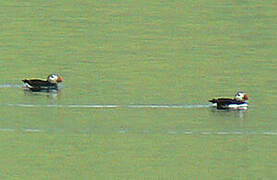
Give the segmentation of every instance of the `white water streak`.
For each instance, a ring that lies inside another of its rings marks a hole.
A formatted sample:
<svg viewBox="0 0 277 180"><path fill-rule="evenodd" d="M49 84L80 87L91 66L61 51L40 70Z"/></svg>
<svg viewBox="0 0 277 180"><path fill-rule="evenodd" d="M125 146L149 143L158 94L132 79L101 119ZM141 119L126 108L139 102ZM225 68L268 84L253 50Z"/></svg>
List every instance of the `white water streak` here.
<svg viewBox="0 0 277 180"><path fill-rule="evenodd" d="M15 129L5 128L0 128L0 131L3 132L11 132L15 131Z"/></svg>
<svg viewBox="0 0 277 180"><path fill-rule="evenodd" d="M23 86L24 85L14 84L0 84L0 88L22 88Z"/></svg>
<svg viewBox="0 0 277 180"><path fill-rule="evenodd" d="M241 136L242 135L262 135L275 136L277 135L277 131L254 131L256 130L250 131L188 131L190 130L183 131L179 131L169 130L166 132L170 135L192 135L209 136L214 135L218 136L235 135ZM25 129L7 128L0 128L0 132L17 132L36 133L45 133L49 132L50 133L53 131L49 130L39 129L29 128ZM132 133L132 131L130 131L127 129L120 129L116 132L119 134L125 134ZM147 132L147 134L151 134L151 131L149 130L142 130L141 133L144 134ZM88 133L92 133L94 132L80 131L83 132Z"/></svg>
<svg viewBox="0 0 277 180"><path fill-rule="evenodd" d="M50 107L63 108L166 108L177 109L184 108L182 109L200 108L207 108L212 106L210 105L201 105L197 104L193 105L164 105L160 104L152 105L122 105L104 104L86 104L88 105L74 104L63 105L53 104L48 105L36 104L6 104L7 106L22 107L46 107L52 108ZM5 104L2 105L5 106Z"/></svg>
<svg viewBox="0 0 277 180"><path fill-rule="evenodd" d="M25 132L43 132L43 130L37 129L24 129Z"/></svg>
<svg viewBox="0 0 277 180"><path fill-rule="evenodd" d="M198 104L192 105L188 104L184 105L172 105L168 104L170 105L155 104L151 105L151 104L149 105L126 105L126 107L131 108L204 108L211 107L211 105L205 105L207 104L203 105Z"/></svg>

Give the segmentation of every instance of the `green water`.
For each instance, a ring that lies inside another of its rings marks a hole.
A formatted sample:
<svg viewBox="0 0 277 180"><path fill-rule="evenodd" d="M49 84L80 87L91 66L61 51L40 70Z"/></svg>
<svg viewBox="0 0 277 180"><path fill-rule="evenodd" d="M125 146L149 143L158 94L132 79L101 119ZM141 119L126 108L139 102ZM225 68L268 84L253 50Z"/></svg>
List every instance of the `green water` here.
<svg viewBox="0 0 277 180"><path fill-rule="evenodd" d="M0 25L0 60L1 64L0 79L0 161L0 179L276 179L277 150L276 92L277 60L277 4L273 1L221 1L217 0L177 1L90 1L86 0L72 1L50 1L30 0L26 1L0 1ZM59 72L65 79L61 92L57 94L37 93L26 93L19 87L23 78L43 78L54 72ZM240 89L250 94L249 108L246 112L230 111L217 111L207 107L198 108L197 105L206 105L209 98L221 96L233 96ZM191 108L129 108L131 104L182 105L196 105ZM116 108L94 108L81 105L121 105ZM33 105L33 108L21 105Z"/></svg>

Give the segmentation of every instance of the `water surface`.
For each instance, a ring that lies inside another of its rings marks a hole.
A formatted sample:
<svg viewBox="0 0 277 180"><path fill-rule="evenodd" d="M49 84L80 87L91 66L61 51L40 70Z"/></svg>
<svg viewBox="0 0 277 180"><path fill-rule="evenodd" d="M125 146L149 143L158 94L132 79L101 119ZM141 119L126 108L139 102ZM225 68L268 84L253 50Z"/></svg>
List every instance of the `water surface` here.
<svg viewBox="0 0 277 180"><path fill-rule="evenodd" d="M88 1L30 1L21 2L1 2L0 11L1 19L0 60L2 69L0 73L0 133L1 143L0 158L2 162L0 166L2 178L29 179L35 177L57 179L238 179L271 179L275 178L277 124L276 119L276 84L273 78L277 75L276 24L276 5L269 1L238 2L220 1L188 1L184 2L164 1L115 2L110 0L96 2ZM59 93L31 93L23 90L21 80L27 78L45 78L52 72L61 73L65 80ZM240 89L250 94L250 105L248 111L219 111L210 107L208 99L220 96L232 97Z"/></svg>

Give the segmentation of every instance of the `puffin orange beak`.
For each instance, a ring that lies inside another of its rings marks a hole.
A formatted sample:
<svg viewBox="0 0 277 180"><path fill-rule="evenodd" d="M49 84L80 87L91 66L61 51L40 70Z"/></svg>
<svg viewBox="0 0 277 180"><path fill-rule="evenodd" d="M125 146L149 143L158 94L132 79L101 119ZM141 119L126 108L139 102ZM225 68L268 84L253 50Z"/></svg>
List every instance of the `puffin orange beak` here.
<svg viewBox="0 0 277 180"><path fill-rule="evenodd" d="M248 100L249 97L248 94L245 94L243 98L244 100Z"/></svg>
<svg viewBox="0 0 277 180"><path fill-rule="evenodd" d="M63 77L59 76L57 80L58 84L59 83L64 81Z"/></svg>

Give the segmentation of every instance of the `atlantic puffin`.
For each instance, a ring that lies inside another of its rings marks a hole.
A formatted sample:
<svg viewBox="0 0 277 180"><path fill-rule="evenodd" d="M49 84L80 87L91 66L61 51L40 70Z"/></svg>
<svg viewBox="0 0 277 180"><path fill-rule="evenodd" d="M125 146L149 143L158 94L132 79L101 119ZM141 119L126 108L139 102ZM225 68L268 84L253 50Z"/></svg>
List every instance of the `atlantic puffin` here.
<svg viewBox="0 0 277 180"><path fill-rule="evenodd" d="M26 79L22 80L24 83L24 87L28 89L28 90L35 91L45 91L58 90L58 83L60 83L64 81L64 80L61 75L54 73L56 74L52 74L47 77L47 80L33 79Z"/></svg>
<svg viewBox="0 0 277 180"><path fill-rule="evenodd" d="M224 98L212 99L208 101L214 104L212 105L218 109L246 109L248 108L248 104L247 101L249 97L248 94L240 91L236 93L234 98Z"/></svg>

